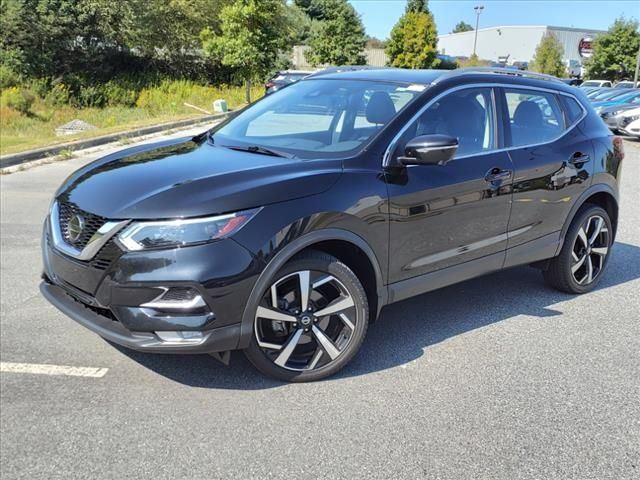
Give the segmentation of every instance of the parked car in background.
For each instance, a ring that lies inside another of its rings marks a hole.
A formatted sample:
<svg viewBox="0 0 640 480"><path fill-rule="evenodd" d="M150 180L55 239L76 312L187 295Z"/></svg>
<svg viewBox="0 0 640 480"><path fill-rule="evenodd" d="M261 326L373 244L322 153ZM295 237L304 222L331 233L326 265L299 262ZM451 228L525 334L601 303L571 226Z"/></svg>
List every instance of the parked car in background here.
<svg viewBox="0 0 640 480"><path fill-rule="evenodd" d="M592 104L594 103L612 99L618 96L624 95L628 92L624 89L603 88L596 92L587 96Z"/></svg>
<svg viewBox="0 0 640 480"><path fill-rule="evenodd" d="M621 132L623 133L640 139L640 107L632 109L622 113L622 118L619 123Z"/></svg>
<svg viewBox="0 0 640 480"><path fill-rule="evenodd" d="M594 87L590 87L586 89L584 89L582 85L580 88L584 90L585 90L586 94L589 99L591 99L600 94L608 91L612 91L614 89L607 87L608 88Z"/></svg>
<svg viewBox="0 0 640 480"><path fill-rule="evenodd" d="M581 80L577 78L564 78L559 80L568 85L575 86L579 86L582 84L582 80Z"/></svg>
<svg viewBox="0 0 640 480"><path fill-rule="evenodd" d="M587 97L597 91L601 89L597 87L592 87L582 88L582 84L580 87L583 91Z"/></svg>
<svg viewBox="0 0 640 480"><path fill-rule="evenodd" d="M636 86L633 81L620 81L614 85L614 88L635 88Z"/></svg>
<svg viewBox="0 0 640 480"><path fill-rule="evenodd" d="M615 133L619 133L620 131L621 125L625 117L624 115L630 110L638 108L638 105L634 104L626 104L622 105L616 105L604 108L600 110L599 114L607 126Z"/></svg>
<svg viewBox="0 0 640 480"><path fill-rule="evenodd" d="M514 61L512 65L518 69L519 70L524 71L528 70L528 67L529 63L525 61Z"/></svg>
<svg viewBox="0 0 640 480"><path fill-rule="evenodd" d="M348 364L361 347L368 328L385 305L504 268L530 264L540 269L549 287L579 295L595 289L606 270L618 223L618 180L624 157L622 140L612 135L579 91L551 77L502 69L493 71L372 69L311 76L258 101L201 135L136 146L92 162L69 176L55 194L42 231L43 295L66 315L110 341L140 351L162 353L211 353L224 360L231 350L241 350L259 371L285 381L313 381L332 375ZM500 304L482 306L500 311ZM460 301L470 301L461 290Z"/></svg>
<svg viewBox="0 0 640 480"><path fill-rule="evenodd" d="M631 105L640 104L640 90L636 89L620 89L620 94L607 99L591 103L597 113L601 113L603 109L614 106Z"/></svg>
<svg viewBox="0 0 640 480"><path fill-rule="evenodd" d="M265 85L265 92L267 95L279 90L300 80L313 73L313 71L291 70L277 72L271 79L269 79Z"/></svg>
<svg viewBox="0 0 640 480"><path fill-rule="evenodd" d="M612 87L612 82L607 80L588 80L583 82L582 87Z"/></svg>

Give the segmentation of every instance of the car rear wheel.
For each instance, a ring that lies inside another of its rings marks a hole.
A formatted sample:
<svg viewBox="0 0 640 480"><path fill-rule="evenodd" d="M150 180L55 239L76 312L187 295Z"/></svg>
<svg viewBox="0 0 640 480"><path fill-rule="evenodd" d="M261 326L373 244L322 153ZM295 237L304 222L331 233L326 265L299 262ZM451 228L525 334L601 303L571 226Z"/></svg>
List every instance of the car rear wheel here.
<svg viewBox="0 0 640 480"><path fill-rule="evenodd" d="M594 289L600 280L608 261L613 241L613 230L610 218L607 212L600 207L593 205L587 205L578 212L566 234L565 241L560 255L551 260L548 269L543 272L546 283L555 288L568 293L585 293Z"/></svg>
<svg viewBox="0 0 640 480"><path fill-rule="evenodd" d="M344 264L334 257L321 252L310 251L297 256L285 265L274 277L256 309L252 339L245 353L250 362L261 372L281 380L299 382L318 380L334 374L346 365L359 349L366 334L369 313L366 295L361 283L355 274Z"/></svg>

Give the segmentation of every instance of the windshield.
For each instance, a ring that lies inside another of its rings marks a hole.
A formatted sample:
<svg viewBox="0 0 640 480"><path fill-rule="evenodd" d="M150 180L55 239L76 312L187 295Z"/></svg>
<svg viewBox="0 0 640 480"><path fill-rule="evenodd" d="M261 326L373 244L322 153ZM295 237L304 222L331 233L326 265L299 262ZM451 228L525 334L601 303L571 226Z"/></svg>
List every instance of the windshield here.
<svg viewBox="0 0 640 480"><path fill-rule="evenodd" d="M219 146L234 147L260 147L282 152L301 158L334 157L357 151L388 123L426 87L419 85L404 85L380 82L353 80L310 79L296 83L258 102L224 124L212 134L214 143Z"/></svg>
<svg viewBox="0 0 640 480"><path fill-rule="evenodd" d="M601 82L599 81L587 81L582 84L583 87L599 87L601 84Z"/></svg>

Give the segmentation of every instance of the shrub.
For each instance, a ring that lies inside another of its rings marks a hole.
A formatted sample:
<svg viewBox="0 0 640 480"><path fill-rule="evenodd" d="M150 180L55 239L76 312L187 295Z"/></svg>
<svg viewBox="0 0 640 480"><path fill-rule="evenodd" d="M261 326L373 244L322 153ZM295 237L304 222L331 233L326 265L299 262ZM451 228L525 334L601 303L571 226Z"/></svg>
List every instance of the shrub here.
<svg viewBox="0 0 640 480"><path fill-rule="evenodd" d="M91 107L102 108L107 104L105 94L102 88L97 86L90 85L88 86L81 86L77 95L73 100L77 107Z"/></svg>
<svg viewBox="0 0 640 480"><path fill-rule="evenodd" d="M25 114L29 113L32 106L35 100L35 95L29 90L25 88L12 87L2 91L2 104L14 109L21 113Z"/></svg>
<svg viewBox="0 0 640 480"><path fill-rule="evenodd" d="M0 89L4 89L18 85L20 79L19 78L18 74L14 72L11 68L5 65L0 64Z"/></svg>
<svg viewBox="0 0 640 480"><path fill-rule="evenodd" d="M29 88L40 98L45 98L50 90L51 88L51 80L48 78L39 78L29 81L28 84Z"/></svg>
<svg viewBox="0 0 640 480"><path fill-rule="evenodd" d="M133 88L129 88L113 80L108 82L102 87L107 106L122 106L131 107L135 106L138 96L138 92Z"/></svg>
<svg viewBox="0 0 640 480"><path fill-rule="evenodd" d="M64 83L59 83L54 85L46 95L45 100L46 103L51 106L60 106L68 104L70 99L70 93L68 88Z"/></svg>

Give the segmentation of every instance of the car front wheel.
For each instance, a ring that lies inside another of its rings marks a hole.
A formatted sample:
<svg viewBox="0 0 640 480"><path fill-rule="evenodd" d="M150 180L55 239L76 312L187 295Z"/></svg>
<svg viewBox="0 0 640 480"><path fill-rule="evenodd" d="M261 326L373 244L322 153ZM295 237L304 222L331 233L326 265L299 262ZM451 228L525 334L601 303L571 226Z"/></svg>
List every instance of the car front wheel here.
<svg viewBox="0 0 640 480"><path fill-rule="evenodd" d="M289 261L274 277L256 309L251 342L245 353L250 362L263 373L281 380L296 382L319 380L335 373L345 366L359 350L367 330L369 313L365 291L357 276L343 263L333 256L318 251L307 251Z"/></svg>

